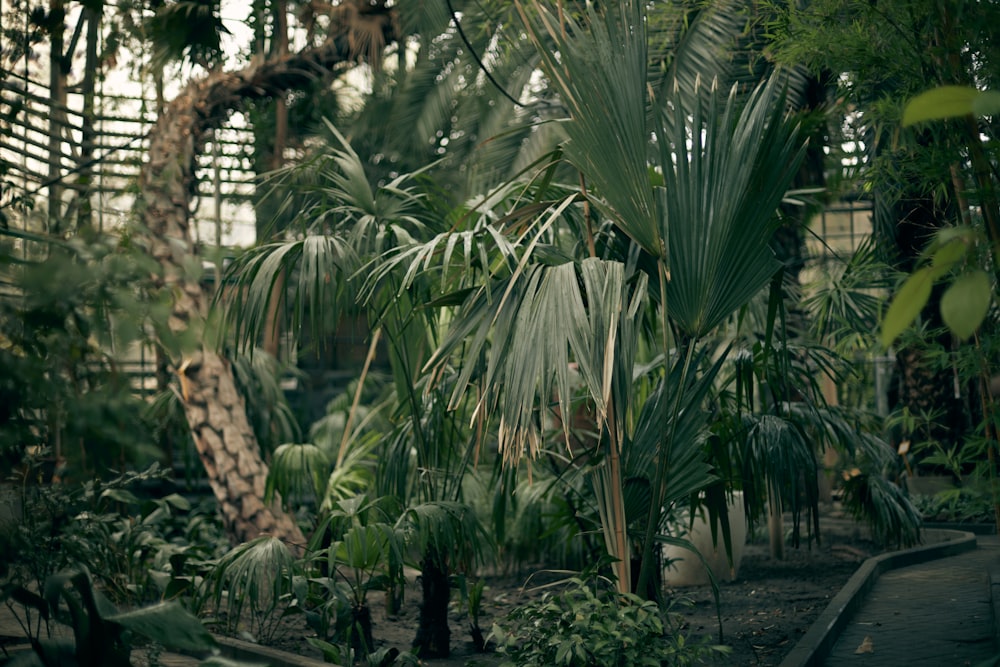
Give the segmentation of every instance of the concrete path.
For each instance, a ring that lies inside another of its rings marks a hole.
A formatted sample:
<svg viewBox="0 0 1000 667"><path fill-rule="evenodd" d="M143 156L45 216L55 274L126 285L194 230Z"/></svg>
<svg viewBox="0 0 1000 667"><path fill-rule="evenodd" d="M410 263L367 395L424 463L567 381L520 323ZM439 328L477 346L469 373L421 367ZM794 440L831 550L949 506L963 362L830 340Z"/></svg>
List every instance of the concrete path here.
<svg viewBox="0 0 1000 667"><path fill-rule="evenodd" d="M941 667L975 666L995 656L999 647L995 643L988 571L1000 567L1000 539L996 536L978 536L976 549L957 555L883 573L839 638L823 664L827 667Z"/></svg>

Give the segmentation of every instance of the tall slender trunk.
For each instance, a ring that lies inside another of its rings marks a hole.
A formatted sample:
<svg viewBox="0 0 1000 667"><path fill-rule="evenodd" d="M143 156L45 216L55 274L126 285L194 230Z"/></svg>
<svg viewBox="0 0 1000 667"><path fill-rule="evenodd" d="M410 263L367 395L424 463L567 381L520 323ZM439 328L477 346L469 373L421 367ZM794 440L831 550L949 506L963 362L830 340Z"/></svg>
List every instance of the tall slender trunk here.
<svg viewBox="0 0 1000 667"><path fill-rule="evenodd" d="M281 329L280 310L282 303L281 296L285 286L285 277L283 273L273 286L262 348L277 359L279 358ZM284 166L285 160L284 154L288 141L288 108L285 96L277 95L274 99L274 133L270 169L276 170ZM274 25L271 45L272 56L283 57L288 53L287 0L273 0ZM260 231L263 227L258 223L257 227Z"/></svg>
<svg viewBox="0 0 1000 667"><path fill-rule="evenodd" d="M64 0L51 0L49 7L50 17L53 27L50 37L49 80L49 87L51 103L51 113L49 119L48 150L48 221L50 232L58 233L61 223L62 195L63 189L59 179L61 175L62 136L63 126L67 121L63 110L66 104L66 71L64 53L64 23L65 13Z"/></svg>
<svg viewBox="0 0 1000 667"><path fill-rule="evenodd" d="M85 47L85 70L81 85L81 91L83 99L81 127L81 145L78 163L79 169L77 199L77 229L93 228L93 210L92 201L94 169L92 164L94 153L96 136L95 123L95 105L98 58L98 42L100 35L101 14L85 7L83 11L83 17L87 22L87 29Z"/></svg>

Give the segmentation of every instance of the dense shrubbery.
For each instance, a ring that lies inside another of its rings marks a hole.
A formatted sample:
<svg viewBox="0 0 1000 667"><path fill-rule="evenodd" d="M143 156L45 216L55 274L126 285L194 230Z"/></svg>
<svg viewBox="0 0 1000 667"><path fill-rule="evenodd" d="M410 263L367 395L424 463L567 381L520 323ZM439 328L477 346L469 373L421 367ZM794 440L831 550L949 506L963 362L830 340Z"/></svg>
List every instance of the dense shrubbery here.
<svg viewBox="0 0 1000 667"><path fill-rule="evenodd" d="M603 581L572 579L561 592L544 594L540 600L518 607L504 621L494 624L492 637L496 640L498 652L506 658L503 664L513 667L549 667L559 665L579 667L652 667L696 664L725 652L724 648L701 643L689 643L673 623L669 612L661 609L658 604L631 594L617 593Z"/></svg>

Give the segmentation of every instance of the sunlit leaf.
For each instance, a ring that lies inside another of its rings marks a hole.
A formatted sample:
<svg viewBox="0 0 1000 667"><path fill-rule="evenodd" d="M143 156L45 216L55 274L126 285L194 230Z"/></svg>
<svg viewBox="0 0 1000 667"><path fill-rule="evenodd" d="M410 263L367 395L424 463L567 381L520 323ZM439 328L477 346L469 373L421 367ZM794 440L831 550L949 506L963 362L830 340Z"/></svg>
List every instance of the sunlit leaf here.
<svg viewBox="0 0 1000 667"><path fill-rule="evenodd" d="M976 100L982 93L974 88L961 86L942 86L927 91L917 96L910 101L905 108L902 122L905 127L922 121L935 120L962 116L973 113L973 106Z"/></svg>
<svg viewBox="0 0 1000 667"><path fill-rule="evenodd" d="M934 279L939 278L946 274L961 260L965 257L968 246L962 239L954 239L944 244L934 253L931 264L932 268L932 275Z"/></svg>
<svg viewBox="0 0 1000 667"><path fill-rule="evenodd" d="M992 298L990 278L984 271L978 270L960 275L943 295L940 308L943 320L948 327L958 338L965 340L972 336L978 328L987 314Z"/></svg>
<svg viewBox="0 0 1000 667"><path fill-rule="evenodd" d="M904 283L890 305L883 320L881 336L882 344L888 348L895 340L917 317L929 299L934 278L933 267L924 267L911 275Z"/></svg>

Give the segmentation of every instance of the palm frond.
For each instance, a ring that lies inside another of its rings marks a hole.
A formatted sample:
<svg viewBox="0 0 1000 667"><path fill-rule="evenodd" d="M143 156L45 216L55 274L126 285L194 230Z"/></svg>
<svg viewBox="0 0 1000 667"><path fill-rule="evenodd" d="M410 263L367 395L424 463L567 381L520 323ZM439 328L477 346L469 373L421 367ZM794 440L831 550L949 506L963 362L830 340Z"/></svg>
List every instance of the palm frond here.
<svg viewBox="0 0 1000 667"><path fill-rule="evenodd" d="M709 414L704 403L726 359L726 354L721 354L718 359L697 378L690 378L688 387L680 389L681 403L677 411L677 424L672 426L662 418L671 412L666 407L674 400L681 376L681 362L676 363L660 380L642 405L633 439L625 449L623 462L627 478L645 478L651 488L657 456L667 455L667 480L663 504L665 508L690 497L716 480L705 447ZM637 520L644 519L648 509L649 498L645 498L642 505L629 508L628 515ZM674 433L671 442L665 442L668 433ZM695 365L699 365L705 360L695 360Z"/></svg>
<svg viewBox="0 0 1000 667"><path fill-rule="evenodd" d="M901 488L885 478L878 470L868 473L860 472L846 475L843 486L844 494L844 504L855 518L867 522L876 538L903 547L912 546L920 541L920 529L923 519L919 512L905 495Z"/></svg>
<svg viewBox="0 0 1000 667"><path fill-rule="evenodd" d="M359 494L374 486L375 451L381 440L377 432L367 432L353 440L342 462L331 471L325 485L326 489L321 508L324 512L341 500Z"/></svg>
<svg viewBox="0 0 1000 667"><path fill-rule="evenodd" d="M745 33L747 20L745 3L738 0L723 0L710 3L694 2L687 0L671 0L650 13L651 60L658 68L650 75L651 83L659 99L671 98L691 113L695 103L708 104L712 95L719 91L703 86L704 82L717 81L727 88L736 74L734 60L741 38Z"/></svg>
<svg viewBox="0 0 1000 667"><path fill-rule="evenodd" d="M738 428L735 455L741 469L740 478L749 519L753 520L762 517L770 497L787 499L793 518L796 541L802 507L801 498L805 495L807 508L812 518L810 526L816 524L814 499L818 496L816 469L818 464L812 444L800 424L793 420L769 414L747 414L742 417L742 423Z"/></svg>
<svg viewBox="0 0 1000 667"><path fill-rule="evenodd" d="M276 615L270 614L291 591L292 576L295 572L295 559L285 544L275 537L261 536L231 550L218 561L208 578L216 606L222 608L225 593L227 616L234 628L246 612L259 621ZM266 628L253 628L258 631Z"/></svg>
<svg viewBox="0 0 1000 667"><path fill-rule="evenodd" d="M887 264L878 258L874 240L870 238L864 241L848 259L837 262L832 260L824 265L817 277L806 288L807 295L803 302L804 307L809 311L813 334L819 339L836 341L839 348L852 344L858 346L876 330L885 295L893 285L893 272Z"/></svg>
<svg viewBox="0 0 1000 667"><path fill-rule="evenodd" d="M632 0L604 8L602 16L588 7L586 27L566 16L564 25L537 0L531 3L531 14L519 3L522 20L541 57L544 70L569 111L572 119L563 126L570 139L565 149L570 160L596 189L600 198L595 202L606 209L630 238L655 257L663 256L664 250L656 222L659 218L649 179L647 160L650 133L647 123L647 44L643 3ZM556 49L547 48L549 40L556 45Z"/></svg>
<svg viewBox="0 0 1000 667"><path fill-rule="evenodd" d="M226 326L232 330L240 349L251 349L257 342L270 321L274 308L289 316L292 331L298 332L307 326L317 339L321 331L337 321L339 313L351 302L351 296L346 290L347 281L357 263L355 253L343 239L333 236L313 235L299 240L266 244L252 249L237 257L226 269L224 280L232 288L219 291L217 303L223 308Z"/></svg>
<svg viewBox="0 0 1000 667"><path fill-rule="evenodd" d="M299 425L281 385L283 378L287 375L293 376L297 371L288 368L264 350L256 349L249 355L240 355L233 360L233 371L237 386L245 400L247 412L260 444L268 451L281 443L299 440L301 436Z"/></svg>
<svg viewBox="0 0 1000 667"><path fill-rule="evenodd" d="M444 501L422 503L408 508L400 520L405 531L411 536L410 545L421 558L433 551L441 557L454 559L462 567L469 567L481 563L492 549L492 539L471 509L463 503Z"/></svg>
<svg viewBox="0 0 1000 667"><path fill-rule="evenodd" d="M688 115L676 104L669 124L658 132L664 181L662 201L665 227L669 230L669 273L666 302L672 320L688 335L702 337L764 286L780 266L768 246L774 228L775 212L804 152L795 130L784 121L782 96L774 83L758 87L743 106L733 89L723 107L713 98L707 108L697 104L694 115Z"/></svg>
<svg viewBox="0 0 1000 667"><path fill-rule="evenodd" d="M264 499L268 503L273 500L275 492L279 493L286 506L308 499L319 500L326 497L326 484L332 463L327 455L316 445L309 443L285 443L275 449L268 473Z"/></svg>
<svg viewBox="0 0 1000 667"><path fill-rule="evenodd" d="M523 280L509 285L505 294L478 332L477 341L493 323L493 343L489 351L484 379L484 408L499 412L499 434L501 452L508 463L516 462L524 453L537 455L541 435L534 414L556 396L562 414L571 414L570 399L574 392L569 373L570 361L577 361L589 397L596 403L599 425L606 417L615 375L623 372L631 379L632 368L619 365L621 352L616 342L622 319L634 314L622 304L632 304L645 293L645 281L640 277L637 287L626 284L624 265L597 259L588 259L578 265L570 263L552 267L533 267ZM621 432L622 426L610 425Z"/></svg>

